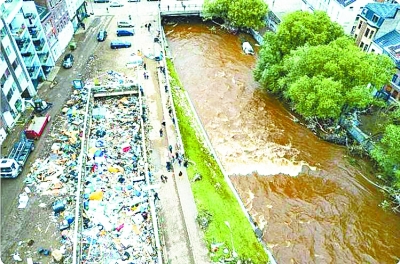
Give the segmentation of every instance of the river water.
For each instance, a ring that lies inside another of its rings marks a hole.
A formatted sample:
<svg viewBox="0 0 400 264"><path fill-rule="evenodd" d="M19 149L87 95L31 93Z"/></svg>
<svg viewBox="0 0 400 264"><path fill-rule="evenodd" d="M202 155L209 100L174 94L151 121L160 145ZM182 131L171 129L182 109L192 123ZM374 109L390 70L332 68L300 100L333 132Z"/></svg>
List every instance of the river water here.
<svg viewBox="0 0 400 264"><path fill-rule="evenodd" d="M373 170L365 161L348 158L345 148L322 141L302 125L293 121L293 117L280 101L260 90L259 85L252 77L252 71L257 58L243 54L241 50L239 37L221 31L213 32L210 24L180 22L164 26L176 69L182 82L190 96L213 146L248 210L258 225L263 231L263 239L270 247L278 263L396 263L400 253L400 216L387 212L378 207L384 196L379 191L363 178L371 177ZM250 40L250 36L243 36Z"/></svg>

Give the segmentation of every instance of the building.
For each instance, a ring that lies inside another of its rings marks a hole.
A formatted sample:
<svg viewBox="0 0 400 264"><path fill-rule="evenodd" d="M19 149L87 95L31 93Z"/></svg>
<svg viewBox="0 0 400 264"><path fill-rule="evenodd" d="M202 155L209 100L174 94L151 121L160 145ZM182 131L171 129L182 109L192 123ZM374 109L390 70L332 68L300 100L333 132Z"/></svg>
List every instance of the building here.
<svg viewBox="0 0 400 264"><path fill-rule="evenodd" d="M1 39L0 66L1 104L0 133L0 143L8 129L12 128L23 110L23 98L29 98L35 96L40 82L46 79L46 74L54 65L54 61L49 51L49 47L43 32L34 3L20 0L0 0L0 35Z"/></svg>
<svg viewBox="0 0 400 264"><path fill-rule="evenodd" d="M79 27L81 22L85 19L88 14L87 7L87 2L83 0L68 0L70 1L66 1L66 4L68 12L69 17L75 32ZM91 14L93 14L93 6L91 6ZM92 5L92 3L90 0L90 5Z"/></svg>
<svg viewBox="0 0 400 264"><path fill-rule="evenodd" d="M350 35L354 26L354 22L357 16L361 11L365 5L373 1L374 0L302 0L304 4L303 10L309 9L313 11L318 10L326 12L332 21L336 22L342 26L346 34Z"/></svg>
<svg viewBox="0 0 400 264"><path fill-rule="evenodd" d="M353 30L353 35L355 39L356 44L364 51L368 51L374 39L377 39L396 29L399 25L400 19L400 4L382 3L370 3L365 6L360 14L356 17L356 26Z"/></svg>
<svg viewBox="0 0 400 264"><path fill-rule="evenodd" d="M73 37L74 29L69 17L66 1L62 0L34 0L41 20L42 27L44 28L45 35L49 43L51 52L55 61L57 61L66 48Z"/></svg>
<svg viewBox="0 0 400 264"><path fill-rule="evenodd" d="M303 1L301 0L289 0L283 1L269 0L265 0L268 6L267 23L268 26L271 30L276 31L284 16L287 14L297 11L301 10L305 11L306 10L310 10L305 6Z"/></svg>
<svg viewBox="0 0 400 264"><path fill-rule="evenodd" d="M382 92L386 95L388 99L400 101L400 30L394 30L373 41L370 48L370 52L381 54L385 54L393 60L396 65L397 70L392 79L390 83L384 86L381 92Z"/></svg>

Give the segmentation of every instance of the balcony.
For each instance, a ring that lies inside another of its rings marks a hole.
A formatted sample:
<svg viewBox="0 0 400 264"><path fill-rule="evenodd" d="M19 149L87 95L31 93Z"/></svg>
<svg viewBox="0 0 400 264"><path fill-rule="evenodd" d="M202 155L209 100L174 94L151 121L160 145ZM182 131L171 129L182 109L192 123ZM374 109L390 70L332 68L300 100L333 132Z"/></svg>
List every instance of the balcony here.
<svg viewBox="0 0 400 264"><path fill-rule="evenodd" d="M24 53L27 55L23 56L23 60L24 60L26 66L28 67L32 66L35 59L35 54L31 53Z"/></svg>
<svg viewBox="0 0 400 264"><path fill-rule="evenodd" d="M46 43L44 41L40 40L35 40L34 42L33 40L34 47L35 45L35 49L38 53L42 53L44 52L44 48Z"/></svg>
<svg viewBox="0 0 400 264"><path fill-rule="evenodd" d="M40 33L44 32L39 28L38 28L34 30L29 30L30 35L31 33L32 40L39 40L41 38L42 34Z"/></svg>
<svg viewBox="0 0 400 264"><path fill-rule="evenodd" d="M28 72L31 79L37 79L38 76L40 71L40 67L36 66L32 66L34 67L27 67Z"/></svg>
<svg viewBox="0 0 400 264"><path fill-rule="evenodd" d="M29 38L16 38L15 40L19 49L21 52L22 53L26 53L30 50L31 46L31 42Z"/></svg>
<svg viewBox="0 0 400 264"><path fill-rule="evenodd" d="M47 65L47 64L49 60L50 55L49 52L45 52L47 53L43 53L39 55L38 56L41 63L41 65Z"/></svg>

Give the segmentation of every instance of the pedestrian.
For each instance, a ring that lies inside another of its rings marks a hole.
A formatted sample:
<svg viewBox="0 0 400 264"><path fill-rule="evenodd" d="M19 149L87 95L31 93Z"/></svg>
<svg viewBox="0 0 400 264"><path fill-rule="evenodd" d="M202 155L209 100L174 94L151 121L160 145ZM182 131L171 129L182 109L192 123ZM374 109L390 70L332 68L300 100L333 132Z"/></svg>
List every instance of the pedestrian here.
<svg viewBox="0 0 400 264"><path fill-rule="evenodd" d="M148 30L150 33L151 24L149 24L148 26Z"/></svg>
<svg viewBox="0 0 400 264"><path fill-rule="evenodd" d="M144 91L142 86L140 85L139 89L140 89L141 96L144 96Z"/></svg>
<svg viewBox="0 0 400 264"><path fill-rule="evenodd" d="M164 183L166 183L168 179L168 177L164 175L161 175L161 181Z"/></svg>
<svg viewBox="0 0 400 264"><path fill-rule="evenodd" d="M106 8L107 14L109 12L108 7Z"/></svg>
<svg viewBox="0 0 400 264"><path fill-rule="evenodd" d="M143 65L144 70L147 70L147 66L145 62Z"/></svg>
<svg viewBox="0 0 400 264"><path fill-rule="evenodd" d="M165 87L165 92L168 93L168 85L165 85L164 89Z"/></svg>
<svg viewBox="0 0 400 264"><path fill-rule="evenodd" d="M167 8L169 12L170 9L170 6L168 4Z"/></svg>
<svg viewBox="0 0 400 264"><path fill-rule="evenodd" d="M177 160L179 158L179 154L178 150L175 154Z"/></svg>
<svg viewBox="0 0 400 264"><path fill-rule="evenodd" d="M131 20L131 15L128 16L129 20Z"/></svg>
<svg viewBox="0 0 400 264"><path fill-rule="evenodd" d="M156 200L160 200L159 196L157 192L155 192L154 195L154 202Z"/></svg>
<svg viewBox="0 0 400 264"><path fill-rule="evenodd" d="M169 149L170 153L172 153L172 149L173 149L171 144L170 146L169 144Z"/></svg>
<svg viewBox="0 0 400 264"><path fill-rule="evenodd" d="M148 24L145 24L145 28L148 28Z"/></svg>
<svg viewBox="0 0 400 264"><path fill-rule="evenodd" d="M175 119L176 118L172 117L172 121L175 126Z"/></svg>
<svg viewBox="0 0 400 264"><path fill-rule="evenodd" d="M172 117L172 107L170 106L169 105L168 110L170 117Z"/></svg>
<svg viewBox="0 0 400 264"><path fill-rule="evenodd" d="M183 166L186 168L188 168L188 160L185 159L183 163Z"/></svg>
<svg viewBox="0 0 400 264"><path fill-rule="evenodd" d="M163 136L163 132L162 127L159 131L160 135L161 138Z"/></svg>
<svg viewBox="0 0 400 264"><path fill-rule="evenodd" d="M182 177L183 173L181 170L179 173L179 177Z"/></svg>
<svg viewBox="0 0 400 264"><path fill-rule="evenodd" d="M178 159L179 166L182 166L182 158L180 156Z"/></svg>
<svg viewBox="0 0 400 264"><path fill-rule="evenodd" d="M166 125L166 123L164 119L161 123L164 128Z"/></svg>
<svg viewBox="0 0 400 264"><path fill-rule="evenodd" d="M146 72L143 73L144 79L146 79Z"/></svg>
<svg viewBox="0 0 400 264"><path fill-rule="evenodd" d="M171 162L167 161L166 164L167 171L170 172L171 170L172 165Z"/></svg>

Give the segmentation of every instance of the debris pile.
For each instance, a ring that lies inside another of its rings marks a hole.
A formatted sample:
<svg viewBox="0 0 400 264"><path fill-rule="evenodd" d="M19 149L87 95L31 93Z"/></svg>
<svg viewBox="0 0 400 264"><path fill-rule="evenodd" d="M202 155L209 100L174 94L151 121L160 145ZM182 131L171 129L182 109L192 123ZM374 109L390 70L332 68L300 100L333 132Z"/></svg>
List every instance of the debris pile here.
<svg viewBox="0 0 400 264"><path fill-rule="evenodd" d="M143 150L142 146L143 142L141 131L141 106L137 97L128 97L104 99L96 101L93 109L87 157L87 176L84 180L84 214L82 238L84 244L82 260L92 263L113 263L121 260L126 261L130 260L136 263L156 263L157 259L149 203L153 202L152 191L146 188L146 170Z"/></svg>

